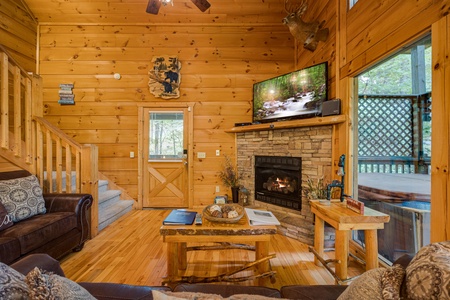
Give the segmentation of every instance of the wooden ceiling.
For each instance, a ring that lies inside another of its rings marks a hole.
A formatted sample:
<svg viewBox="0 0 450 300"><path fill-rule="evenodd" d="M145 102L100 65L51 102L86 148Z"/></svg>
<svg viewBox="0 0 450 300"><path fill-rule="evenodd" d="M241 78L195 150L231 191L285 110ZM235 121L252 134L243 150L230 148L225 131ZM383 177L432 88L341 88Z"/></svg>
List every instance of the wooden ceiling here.
<svg viewBox="0 0 450 300"><path fill-rule="evenodd" d="M158 16L146 13L148 0L22 0L27 4L33 14L40 23L74 23L78 24L89 23L114 24L118 23L131 24L182 23L197 24L201 23L236 24L265 24L270 23L279 24L286 15L284 8L284 0L209 0L211 8L202 13L190 0L173 0L174 5L161 6Z"/></svg>

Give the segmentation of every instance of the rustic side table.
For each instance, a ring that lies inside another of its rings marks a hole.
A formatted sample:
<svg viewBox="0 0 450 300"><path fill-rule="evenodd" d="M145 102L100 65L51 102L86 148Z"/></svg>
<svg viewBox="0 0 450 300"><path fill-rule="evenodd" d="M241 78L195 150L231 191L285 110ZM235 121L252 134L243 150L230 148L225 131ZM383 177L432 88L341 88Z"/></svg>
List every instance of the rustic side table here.
<svg viewBox="0 0 450 300"><path fill-rule="evenodd" d="M311 212L316 215L315 223L314 252L316 265L321 265L321 260L324 253L324 222L328 223L336 230L335 249L335 260L336 258L335 273L333 275L343 281L347 279L347 261L349 253L349 239L350 231L355 230L364 230L365 235L366 255L366 271L378 267L378 252L377 229L384 229L384 223L389 222L390 216L372 209L365 207L364 212L364 216L347 208L345 202L336 201L332 201L330 205L319 204L319 200L310 200Z"/></svg>

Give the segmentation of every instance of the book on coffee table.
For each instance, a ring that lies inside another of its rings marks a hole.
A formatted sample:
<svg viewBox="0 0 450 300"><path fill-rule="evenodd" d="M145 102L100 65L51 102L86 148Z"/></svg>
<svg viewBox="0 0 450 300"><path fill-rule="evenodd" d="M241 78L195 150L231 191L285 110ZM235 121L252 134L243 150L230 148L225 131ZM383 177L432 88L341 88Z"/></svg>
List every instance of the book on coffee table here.
<svg viewBox="0 0 450 300"><path fill-rule="evenodd" d="M245 208L245 209L249 222L250 225L280 225L280 223L276 217L274 216L272 212L263 210L258 210L249 208Z"/></svg>
<svg viewBox="0 0 450 300"><path fill-rule="evenodd" d="M164 225L192 225L196 216L197 212L184 210L185 209L178 209L176 210L172 210L168 216L164 219L163 224Z"/></svg>

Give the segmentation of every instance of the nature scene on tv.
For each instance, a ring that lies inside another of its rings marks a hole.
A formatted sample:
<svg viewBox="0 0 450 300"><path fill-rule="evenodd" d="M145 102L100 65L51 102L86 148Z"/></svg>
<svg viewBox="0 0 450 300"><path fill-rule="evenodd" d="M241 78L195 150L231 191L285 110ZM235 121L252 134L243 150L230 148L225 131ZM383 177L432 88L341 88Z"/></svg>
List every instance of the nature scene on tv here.
<svg viewBox="0 0 450 300"><path fill-rule="evenodd" d="M253 91L253 111L254 121L295 118L306 116L313 116L321 113L321 103L327 99L327 64L323 63L310 67L254 84Z"/></svg>

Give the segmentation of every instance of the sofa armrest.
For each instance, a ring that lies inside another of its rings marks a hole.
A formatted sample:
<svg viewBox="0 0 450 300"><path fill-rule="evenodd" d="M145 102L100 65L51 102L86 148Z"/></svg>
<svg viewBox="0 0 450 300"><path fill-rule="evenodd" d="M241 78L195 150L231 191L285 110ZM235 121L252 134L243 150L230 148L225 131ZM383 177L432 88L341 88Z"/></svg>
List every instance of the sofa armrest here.
<svg viewBox="0 0 450 300"><path fill-rule="evenodd" d="M68 193L52 193L50 194L45 194L43 195L45 202L47 213L58 212L74 212L77 217L77 226L81 233L81 243L88 239L90 235L90 208L93 204L93 200L92 195L88 194Z"/></svg>
<svg viewBox="0 0 450 300"><path fill-rule="evenodd" d="M46 254L38 253L40 254L31 254L22 258L16 262L10 265L14 269L22 274L26 275L32 270L36 267L42 270L48 271L61 276L66 276L60 266L59 262L50 256Z"/></svg>
<svg viewBox="0 0 450 300"><path fill-rule="evenodd" d="M86 205L85 209L90 207L92 204L92 196L89 194L67 193L50 193L48 194L43 194L44 199L47 212L73 212L78 213L78 210L82 209Z"/></svg>
<svg viewBox="0 0 450 300"><path fill-rule="evenodd" d="M397 264L401 265L405 270L406 268L414 257L414 255L409 254L405 254L403 255L393 262L393 265Z"/></svg>
<svg viewBox="0 0 450 300"><path fill-rule="evenodd" d="M124 284L112 283L101 283L81 282L77 283L84 288L93 296L98 300L123 299L130 299L153 300L152 290L171 291L170 287L158 286L141 286Z"/></svg>

